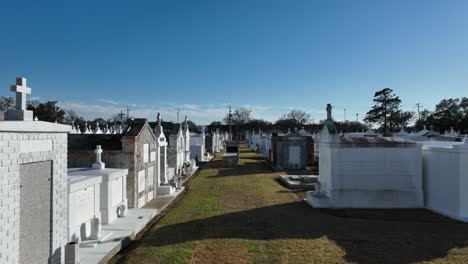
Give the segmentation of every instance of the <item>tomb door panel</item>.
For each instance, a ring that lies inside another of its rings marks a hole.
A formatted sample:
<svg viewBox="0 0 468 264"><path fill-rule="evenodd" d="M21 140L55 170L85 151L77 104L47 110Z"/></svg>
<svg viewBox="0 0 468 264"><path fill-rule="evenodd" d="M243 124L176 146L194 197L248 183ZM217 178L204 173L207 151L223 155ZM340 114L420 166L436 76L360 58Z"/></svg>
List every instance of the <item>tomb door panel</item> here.
<svg viewBox="0 0 468 264"><path fill-rule="evenodd" d="M300 164L300 146L289 146L289 167L292 168L299 168Z"/></svg>
<svg viewBox="0 0 468 264"><path fill-rule="evenodd" d="M20 222L19 243L20 248L19 263L48 263L51 249L50 245L51 241L51 216L52 208L51 204L52 192L52 161L39 162L24 164L20 165Z"/></svg>

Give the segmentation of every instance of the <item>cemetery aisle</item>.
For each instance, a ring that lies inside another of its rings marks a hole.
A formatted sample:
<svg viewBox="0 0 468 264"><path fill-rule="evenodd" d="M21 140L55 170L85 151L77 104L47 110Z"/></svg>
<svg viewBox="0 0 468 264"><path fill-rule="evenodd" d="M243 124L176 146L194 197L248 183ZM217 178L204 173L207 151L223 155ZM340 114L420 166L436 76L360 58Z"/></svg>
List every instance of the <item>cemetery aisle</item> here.
<svg viewBox="0 0 468 264"><path fill-rule="evenodd" d="M241 151L241 163L235 168L225 168L220 156L205 166L191 182L186 193L168 213L140 240L123 253L123 257L120 261L124 263L333 263L355 262L362 263L406 263L421 262L468 263L468 249L465 244L468 239L468 225L455 222L424 210L327 210L313 209L302 200L305 194L301 192L291 192L280 185L276 180L280 173L275 173L265 166L261 157L242 146Z"/></svg>

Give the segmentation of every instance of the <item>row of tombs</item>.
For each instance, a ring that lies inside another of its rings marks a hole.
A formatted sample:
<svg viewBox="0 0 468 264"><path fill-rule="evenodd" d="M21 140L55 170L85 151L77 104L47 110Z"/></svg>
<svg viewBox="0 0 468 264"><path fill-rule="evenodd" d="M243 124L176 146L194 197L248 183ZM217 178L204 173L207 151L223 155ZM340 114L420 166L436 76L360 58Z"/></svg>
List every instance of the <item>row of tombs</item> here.
<svg viewBox="0 0 468 264"><path fill-rule="evenodd" d="M391 137L385 137L370 131L363 133L338 133L331 117L331 106L327 105L327 118L321 131L314 135L301 129L282 134L250 133L247 138L251 149L258 151L276 167L283 170L304 170L316 164L319 171L318 176L295 177L295 179L314 179L313 191L308 192L305 200L313 207L324 208L426 208L460 221L468 222L468 135L445 136L427 132L412 134L398 133ZM309 186L308 181L302 186Z"/></svg>
<svg viewBox="0 0 468 264"><path fill-rule="evenodd" d="M18 77L16 83L11 89L16 92L16 108L6 112L6 121L0 121L1 188L0 197L1 212L0 217L0 263L65 263L66 245L74 244L80 247L93 247L100 241L102 234L102 225L110 225L118 219L126 216L128 212L134 208L140 208L158 196L173 197L182 191L181 180L193 174L198 168L195 160L202 162L209 161L214 153L219 152L223 149L223 141L229 136L219 130L208 135L190 133L187 123L180 124L174 132L169 131L167 141L159 113L156 122L150 122L146 119L138 119L130 120L120 133L77 133L73 126L33 120L33 112L25 109L25 95L31 93L31 89L26 86L26 79Z"/></svg>

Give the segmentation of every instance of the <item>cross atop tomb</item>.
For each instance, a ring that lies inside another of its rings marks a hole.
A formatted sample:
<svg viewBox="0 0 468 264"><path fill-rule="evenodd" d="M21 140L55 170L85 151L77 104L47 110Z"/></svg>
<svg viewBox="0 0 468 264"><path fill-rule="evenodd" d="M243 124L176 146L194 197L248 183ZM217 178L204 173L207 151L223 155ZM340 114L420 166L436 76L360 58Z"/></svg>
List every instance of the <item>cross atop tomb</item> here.
<svg viewBox="0 0 468 264"><path fill-rule="evenodd" d="M96 161L93 165L92 163L92 168L99 169L105 169L105 163L101 161L101 155L103 151L101 147L101 145L97 145L95 151L96 157Z"/></svg>
<svg viewBox="0 0 468 264"><path fill-rule="evenodd" d="M25 78L17 77L15 85L11 85L11 91L16 92L16 104L15 109L8 110L6 114L6 120L14 120L29 121L33 121L33 112L29 110L26 110L26 95L31 94L31 88L27 87L27 79Z"/></svg>
<svg viewBox="0 0 468 264"><path fill-rule="evenodd" d="M16 85L11 85L11 91L16 92L16 110L26 110L26 95L31 94L31 88L27 88L27 79L25 78L16 78Z"/></svg>
<svg viewBox="0 0 468 264"><path fill-rule="evenodd" d="M331 104L327 104L326 110L327 112L327 120L330 121L332 120L332 108Z"/></svg>

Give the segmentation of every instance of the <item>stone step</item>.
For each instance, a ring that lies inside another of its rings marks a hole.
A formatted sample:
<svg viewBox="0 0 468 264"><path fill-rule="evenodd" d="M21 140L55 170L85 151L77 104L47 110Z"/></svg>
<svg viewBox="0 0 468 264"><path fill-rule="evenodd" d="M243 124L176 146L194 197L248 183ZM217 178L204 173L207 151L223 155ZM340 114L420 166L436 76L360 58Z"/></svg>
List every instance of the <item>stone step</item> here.
<svg viewBox="0 0 468 264"><path fill-rule="evenodd" d="M80 245L81 248L93 248L97 246L100 242L105 240L109 238L113 233L114 232L103 232L103 234L101 238L96 240L86 240L81 242Z"/></svg>

